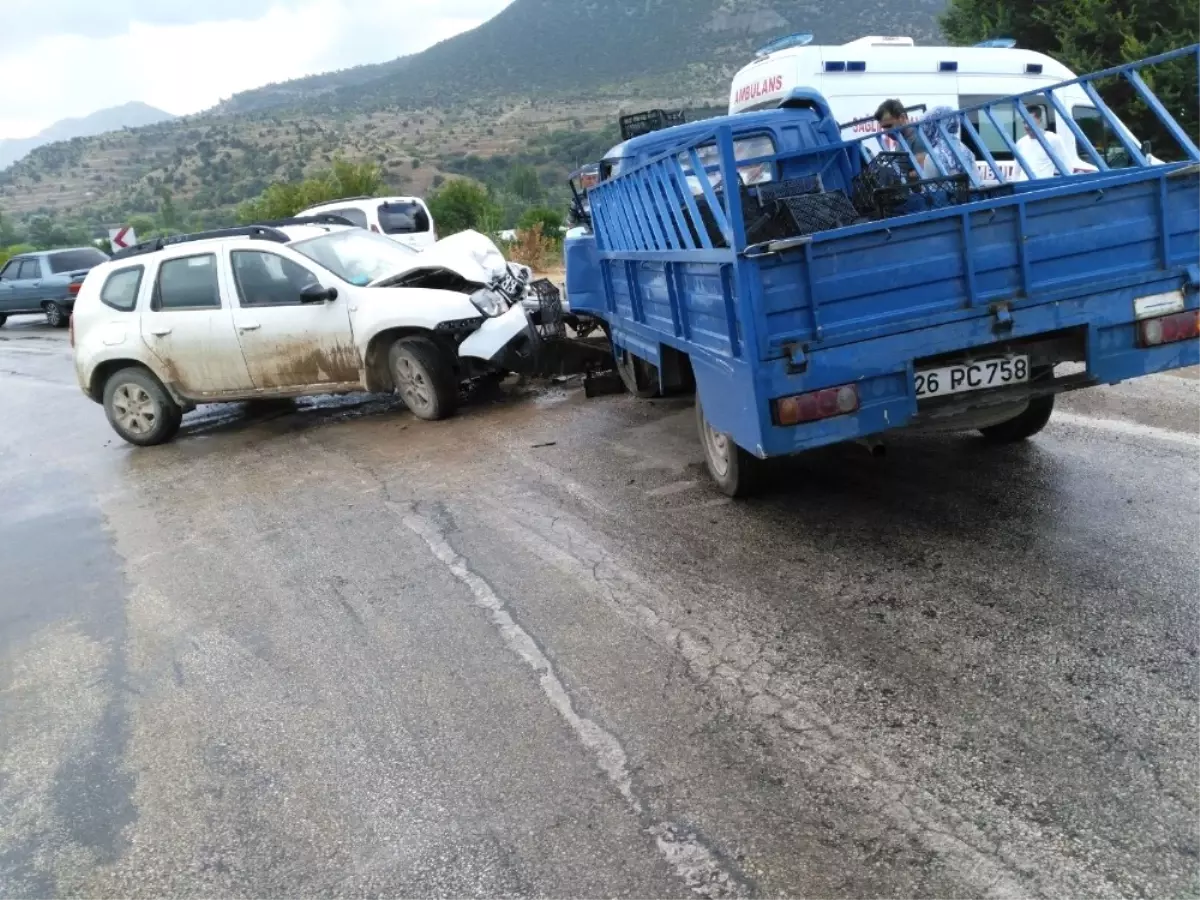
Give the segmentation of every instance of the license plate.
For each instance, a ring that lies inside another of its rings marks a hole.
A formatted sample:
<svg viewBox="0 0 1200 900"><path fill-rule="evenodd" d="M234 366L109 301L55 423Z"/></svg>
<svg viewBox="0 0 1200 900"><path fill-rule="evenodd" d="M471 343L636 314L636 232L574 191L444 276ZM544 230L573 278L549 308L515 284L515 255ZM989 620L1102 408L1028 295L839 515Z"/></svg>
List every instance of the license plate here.
<svg viewBox="0 0 1200 900"><path fill-rule="evenodd" d="M524 285L511 273L507 273L496 281L493 288L507 297L511 300L515 300L521 295Z"/></svg>
<svg viewBox="0 0 1200 900"><path fill-rule="evenodd" d="M940 368L922 370L915 373L916 397L921 399L951 395L965 392L1028 382L1031 375L1027 356L1014 356L1000 359L993 359L953 365Z"/></svg>

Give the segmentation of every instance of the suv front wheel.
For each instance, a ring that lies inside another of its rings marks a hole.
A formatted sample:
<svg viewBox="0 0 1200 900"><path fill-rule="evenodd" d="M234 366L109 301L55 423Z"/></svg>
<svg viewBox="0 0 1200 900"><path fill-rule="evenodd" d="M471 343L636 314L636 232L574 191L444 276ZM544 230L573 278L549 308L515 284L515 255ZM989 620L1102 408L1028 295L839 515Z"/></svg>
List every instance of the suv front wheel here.
<svg viewBox="0 0 1200 900"><path fill-rule="evenodd" d="M181 425L182 411L156 378L144 369L129 367L121 370L110 376L105 385L102 403L112 428L127 442L140 446L150 446L165 443L175 436Z"/></svg>
<svg viewBox="0 0 1200 900"><path fill-rule="evenodd" d="M419 418L432 421L446 418L454 413L458 399L458 381L451 362L437 344L427 338L411 337L397 340L389 350L389 365L395 389L409 410Z"/></svg>

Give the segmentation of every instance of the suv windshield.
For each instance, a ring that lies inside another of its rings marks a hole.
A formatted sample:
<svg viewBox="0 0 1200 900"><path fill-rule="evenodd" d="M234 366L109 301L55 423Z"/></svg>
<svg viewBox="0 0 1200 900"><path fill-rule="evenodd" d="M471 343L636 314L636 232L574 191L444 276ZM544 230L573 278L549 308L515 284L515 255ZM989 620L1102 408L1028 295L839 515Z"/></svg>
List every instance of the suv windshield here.
<svg viewBox="0 0 1200 900"><path fill-rule="evenodd" d="M87 269L108 261L109 257L100 250L93 248L78 248L80 249L67 250L49 254L47 259L52 273L58 274Z"/></svg>
<svg viewBox="0 0 1200 900"><path fill-rule="evenodd" d="M410 234L428 232L430 227L429 217L422 205L414 201L393 201L381 204L378 209L378 215L381 231L386 234Z"/></svg>
<svg viewBox="0 0 1200 900"><path fill-rule="evenodd" d="M337 231L295 243L291 247L346 281L359 286L396 273L410 266L412 257L417 251L389 239L379 234L355 228Z"/></svg>

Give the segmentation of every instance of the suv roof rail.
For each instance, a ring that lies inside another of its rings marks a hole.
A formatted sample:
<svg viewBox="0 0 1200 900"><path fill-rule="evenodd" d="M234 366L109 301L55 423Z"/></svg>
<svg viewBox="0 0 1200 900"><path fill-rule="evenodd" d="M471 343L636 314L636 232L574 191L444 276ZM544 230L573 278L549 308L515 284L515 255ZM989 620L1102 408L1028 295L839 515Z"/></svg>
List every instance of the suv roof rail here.
<svg viewBox="0 0 1200 900"><path fill-rule="evenodd" d="M120 260L159 251L167 247L189 242L231 237L246 237L286 244L290 239L285 233L273 227L261 225L252 225L155 238L115 252L112 256L111 260Z"/></svg>
<svg viewBox="0 0 1200 900"><path fill-rule="evenodd" d="M352 202L364 200L383 199L372 195L360 195L356 196L335 198L315 205L317 207L330 205L345 202Z"/></svg>
<svg viewBox="0 0 1200 900"><path fill-rule="evenodd" d="M327 213L319 213L310 215L288 217L255 223L258 226L274 228L293 225L334 225L356 227L353 222L343 216Z"/></svg>

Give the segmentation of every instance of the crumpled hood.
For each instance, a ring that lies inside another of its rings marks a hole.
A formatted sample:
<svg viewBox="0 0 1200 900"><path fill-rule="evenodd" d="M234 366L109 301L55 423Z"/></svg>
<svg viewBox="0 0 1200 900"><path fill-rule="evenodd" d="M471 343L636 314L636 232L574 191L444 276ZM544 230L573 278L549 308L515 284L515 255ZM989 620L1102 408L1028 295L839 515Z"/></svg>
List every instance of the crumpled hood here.
<svg viewBox="0 0 1200 900"><path fill-rule="evenodd" d="M496 244L486 236L476 231L464 231L445 238L425 249L412 255L405 266L373 282L372 286L393 282L412 272L431 269L443 269L454 272L469 282L484 285L490 285L510 274L510 267L528 272L527 268L516 264L509 264Z"/></svg>

